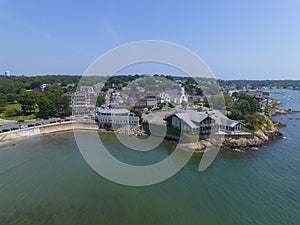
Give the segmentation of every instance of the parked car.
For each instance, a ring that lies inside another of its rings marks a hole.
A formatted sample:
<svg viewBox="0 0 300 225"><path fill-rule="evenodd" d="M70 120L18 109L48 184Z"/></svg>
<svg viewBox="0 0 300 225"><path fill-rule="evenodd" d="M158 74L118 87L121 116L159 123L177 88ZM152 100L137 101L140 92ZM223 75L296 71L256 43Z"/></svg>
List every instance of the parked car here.
<svg viewBox="0 0 300 225"><path fill-rule="evenodd" d="M20 119L16 122L25 122L25 120L24 119Z"/></svg>
<svg viewBox="0 0 300 225"><path fill-rule="evenodd" d="M28 124L28 127L34 127L36 125L32 124Z"/></svg>
<svg viewBox="0 0 300 225"><path fill-rule="evenodd" d="M11 131L20 129L18 127L14 127L10 129Z"/></svg>
<svg viewBox="0 0 300 225"><path fill-rule="evenodd" d="M43 124L40 123L36 123L35 126L39 126Z"/></svg>
<svg viewBox="0 0 300 225"><path fill-rule="evenodd" d="M2 129L2 132L9 132L11 130L9 129Z"/></svg>

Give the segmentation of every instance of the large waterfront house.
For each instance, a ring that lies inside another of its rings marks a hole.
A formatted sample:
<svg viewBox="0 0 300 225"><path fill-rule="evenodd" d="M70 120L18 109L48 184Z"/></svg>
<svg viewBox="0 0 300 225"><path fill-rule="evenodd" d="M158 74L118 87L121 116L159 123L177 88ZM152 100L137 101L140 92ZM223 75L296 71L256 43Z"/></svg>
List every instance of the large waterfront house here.
<svg viewBox="0 0 300 225"><path fill-rule="evenodd" d="M218 134L234 135L242 132L242 128L243 124L241 122L230 119L217 110L205 112L200 112L192 111L180 113L175 113L170 115L166 118L168 126L185 131L185 132L202 136L220 133Z"/></svg>
<svg viewBox="0 0 300 225"><path fill-rule="evenodd" d="M106 123L107 124L110 124L115 125L113 124L122 125L138 125L139 123L139 117L138 117L133 113L129 111L130 110L124 108L120 109L115 109L101 108L97 108L95 114L96 114L96 118L99 123L100 127L104 127Z"/></svg>

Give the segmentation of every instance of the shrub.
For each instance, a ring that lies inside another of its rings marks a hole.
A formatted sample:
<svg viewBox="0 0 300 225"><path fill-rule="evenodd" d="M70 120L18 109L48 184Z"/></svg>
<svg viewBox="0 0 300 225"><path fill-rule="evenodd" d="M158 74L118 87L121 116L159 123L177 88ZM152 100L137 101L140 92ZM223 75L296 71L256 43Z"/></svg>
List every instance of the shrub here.
<svg viewBox="0 0 300 225"><path fill-rule="evenodd" d="M7 110L6 108L5 115L7 117L9 117L18 116L20 112L21 111L16 108L8 108Z"/></svg>
<svg viewBox="0 0 300 225"><path fill-rule="evenodd" d="M173 105L170 101L168 104L168 106L171 108L175 108L174 103Z"/></svg>
<svg viewBox="0 0 300 225"><path fill-rule="evenodd" d="M110 129L112 127L112 123L106 122L108 123L104 123L104 126L106 129Z"/></svg>
<svg viewBox="0 0 300 225"><path fill-rule="evenodd" d="M268 120L266 119L265 115L259 114L260 113L256 113L252 115L246 115L244 116L246 125L247 128L251 130L255 131L259 129L267 124L267 127L268 125L270 130L270 124Z"/></svg>

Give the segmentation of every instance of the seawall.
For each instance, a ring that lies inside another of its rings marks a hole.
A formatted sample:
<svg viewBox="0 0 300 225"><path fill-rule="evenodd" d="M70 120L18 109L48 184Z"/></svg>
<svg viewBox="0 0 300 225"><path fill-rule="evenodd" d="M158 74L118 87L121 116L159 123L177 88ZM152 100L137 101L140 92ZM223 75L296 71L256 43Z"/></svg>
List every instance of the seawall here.
<svg viewBox="0 0 300 225"><path fill-rule="evenodd" d="M40 135L57 132L63 131L67 131L75 129L82 130L98 130L98 126L96 123L92 122L83 122L72 121L68 122L64 122L52 124L43 125L35 127L33 127L2 133L0 133L0 142L3 142L13 140Z"/></svg>

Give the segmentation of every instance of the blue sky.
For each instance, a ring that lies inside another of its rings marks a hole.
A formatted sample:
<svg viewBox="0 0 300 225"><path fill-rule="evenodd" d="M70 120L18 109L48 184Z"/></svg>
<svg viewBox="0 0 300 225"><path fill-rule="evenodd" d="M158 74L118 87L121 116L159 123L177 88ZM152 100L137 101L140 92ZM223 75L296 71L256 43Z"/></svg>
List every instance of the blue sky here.
<svg viewBox="0 0 300 225"><path fill-rule="evenodd" d="M30 0L26 1L0 0L0 25L1 29L0 42L1 55L0 60L0 74L7 70L16 75L63 74L82 74L85 70L96 58L112 48L130 42L144 40L161 40L173 42L188 48L200 56L210 67L219 79L300 79L300 1L294 0L259 0L245 1L241 0L173 1L168 0L110 1L63 1ZM154 71L146 67L142 69L140 67L138 73L152 73L165 71Z"/></svg>

